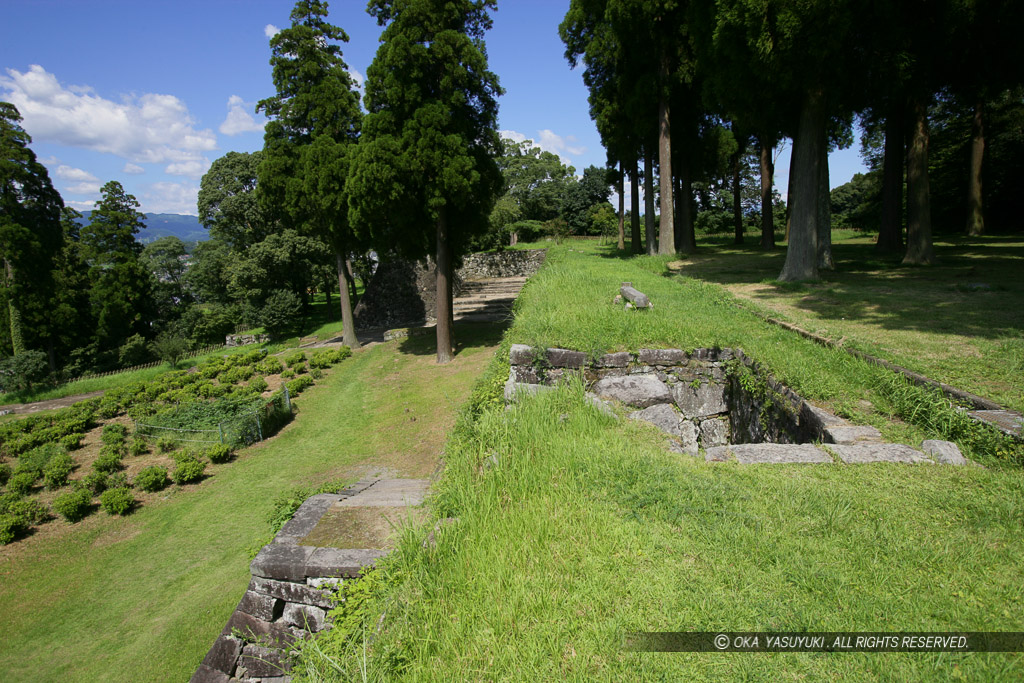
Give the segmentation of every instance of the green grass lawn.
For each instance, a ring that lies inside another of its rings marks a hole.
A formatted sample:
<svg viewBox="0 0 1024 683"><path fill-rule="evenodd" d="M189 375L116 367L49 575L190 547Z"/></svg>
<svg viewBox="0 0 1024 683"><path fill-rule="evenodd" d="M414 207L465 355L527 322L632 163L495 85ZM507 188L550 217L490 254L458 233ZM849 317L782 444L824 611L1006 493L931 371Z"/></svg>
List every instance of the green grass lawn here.
<svg viewBox="0 0 1024 683"><path fill-rule="evenodd" d="M1018 304L1024 297L1024 240L1020 237L989 236L977 238L941 235L934 240L938 264L931 267L901 267L898 257L881 257L874 252L873 240L851 231L836 231L833 244L836 272L823 272L820 283L781 283L776 280L786 256L784 247L769 253L762 252L753 240L740 248L723 239L703 240L697 253L680 261L679 275L721 284L751 307L921 373L933 379L984 396L1013 409L1024 412L1024 307Z"/></svg>
<svg viewBox="0 0 1024 683"><path fill-rule="evenodd" d="M1024 630L1024 481L1020 468L978 445L970 454L991 467L868 465L791 466L715 464L667 452L659 435L649 427L604 416L583 401L581 386L570 386L507 411L499 408L462 421L446 447L447 468L433 503L434 515L459 519L438 531L436 548L420 543L431 525L410 532L387 568L392 588L378 590L364 630L337 629L306 650L303 661L309 680L593 680L1019 680L1024 673L1020 654L664 654L627 652L620 646L628 631L776 630L781 631ZM523 289L514 323L474 402L487 403L507 372L507 348L512 342L572 348L592 353L648 347L740 346L797 391L912 445L933 433L934 423L895 420L896 402L881 370L763 322L717 284L667 273L668 257L621 258L583 243L551 249L545 267ZM611 303L621 281L630 281L654 301L653 311L628 313ZM350 606L337 615L359 614Z"/></svg>
<svg viewBox="0 0 1024 683"><path fill-rule="evenodd" d="M293 423L271 440L239 452L236 462L209 468L210 477L198 485L168 488L165 496L121 519L98 512L73 526L58 520L44 525L37 534L0 549L0 679L7 681L187 681L224 625L248 584L250 555L269 539L269 516L275 498L299 486L316 486L331 480L355 481L370 468L387 467L399 476L426 476L436 468L445 435L501 334L494 326L456 325L461 350L452 365L436 367L431 337L418 337L357 352L294 402L300 410Z"/></svg>

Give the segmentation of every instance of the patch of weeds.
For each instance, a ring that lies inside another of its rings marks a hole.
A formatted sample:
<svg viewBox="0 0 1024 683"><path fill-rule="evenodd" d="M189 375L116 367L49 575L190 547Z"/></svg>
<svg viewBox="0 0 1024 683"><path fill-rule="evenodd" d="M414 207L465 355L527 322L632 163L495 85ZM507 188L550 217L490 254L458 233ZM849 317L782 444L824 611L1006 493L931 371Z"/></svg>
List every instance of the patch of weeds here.
<svg viewBox="0 0 1024 683"><path fill-rule="evenodd" d="M335 493L345 488L348 483L341 481L331 481L317 487L307 486L294 488L290 492L280 495L274 500L268 521L272 529L272 533L276 534L292 517L305 500L314 495L325 493Z"/></svg>

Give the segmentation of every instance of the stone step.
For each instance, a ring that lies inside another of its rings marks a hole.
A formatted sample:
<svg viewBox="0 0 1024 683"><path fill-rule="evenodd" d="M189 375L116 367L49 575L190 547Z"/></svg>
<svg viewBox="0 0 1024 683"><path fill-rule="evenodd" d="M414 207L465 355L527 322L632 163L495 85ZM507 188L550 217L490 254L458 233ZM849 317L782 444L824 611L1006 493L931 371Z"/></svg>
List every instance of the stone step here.
<svg viewBox="0 0 1024 683"><path fill-rule="evenodd" d="M741 464L807 464L834 463L833 459L825 451L811 444L790 444L760 443L758 444L737 444L715 447L707 449L705 459L709 462L721 462L733 459Z"/></svg>

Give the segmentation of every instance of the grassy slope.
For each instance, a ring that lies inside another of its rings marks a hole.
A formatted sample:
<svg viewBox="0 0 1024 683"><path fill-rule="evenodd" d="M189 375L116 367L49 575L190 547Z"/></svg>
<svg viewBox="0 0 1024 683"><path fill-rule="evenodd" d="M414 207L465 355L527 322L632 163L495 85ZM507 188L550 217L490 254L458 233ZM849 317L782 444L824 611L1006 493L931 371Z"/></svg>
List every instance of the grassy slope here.
<svg viewBox="0 0 1024 683"><path fill-rule="evenodd" d="M428 339L420 338L366 349L337 367L325 381L295 401L301 410L295 422L274 439L241 452L235 463L211 468L214 475L199 485L168 490L167 499L142 508L126 518L110 518L99 512L55 538L28 539L0 549L0 671L4 680L160 681L188 679L221 629L248 583L249 552L268 540L267 516L274 498L296 486L358 476L369 466L390 466L402 476L423 476L435 469L444 434L454 421L454 407L462 403L497 340L494 328L477 327L464 333L465 348L452 365L437 369Z"/></svg>
<svg viewBox="0 0 1024 683"><path fill-rule="evenodd" d="M1024 630L1024 497L1020 470L888 465L846 466L747 466L711 464L666 452L653 429L604 417L585 404L578 390L540 397L510 412L493 411L454 437L448 447L448 468L435 504L438 516L458 516L459 523L440 532L436 550L424 551L413 537L395 561L401 585L386 598L390 622L369 653L370 678L387 679L400 672L416 680L579 680L842 679L851 680L1018 679L1024 672L1020 655L789 654L765 655L634 654L619 649L628 630ZM609 259L581 253L577 247L552 250L546 267L526 286L508 341L599 351L650 346L741 346L804 395L837 406L912 443L927 435L916 427L889 422L884 397L874 390L878 370L759 321L711 284L664 276L665 258ZM328 638L323 644L348 671L326 676L340 681L359 674L362 643ZM652 297L653 312L627 314L609 302L625 279Z"/></svg>

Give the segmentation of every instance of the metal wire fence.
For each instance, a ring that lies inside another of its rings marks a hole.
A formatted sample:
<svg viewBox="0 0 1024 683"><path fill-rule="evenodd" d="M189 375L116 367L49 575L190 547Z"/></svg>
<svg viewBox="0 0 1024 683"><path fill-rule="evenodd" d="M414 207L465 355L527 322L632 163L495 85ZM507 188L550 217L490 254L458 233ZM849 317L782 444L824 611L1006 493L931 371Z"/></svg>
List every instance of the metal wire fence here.
<svg viewBox="0 0 1024 683"><path fill-rule="evenodd" d="M217 422L216 427L190 428L138 422L134 422L134 433L138 436L157 441L169 439L177 443L199 443L203 444L220 443L240 447L261 441L277 432L291 417L292 409L288 387L282 387L282 391L276 394L268 401L252 409L239 411L231 417Z"/></svg>

